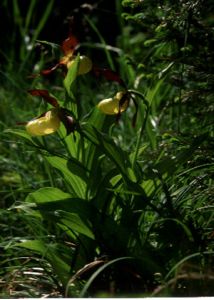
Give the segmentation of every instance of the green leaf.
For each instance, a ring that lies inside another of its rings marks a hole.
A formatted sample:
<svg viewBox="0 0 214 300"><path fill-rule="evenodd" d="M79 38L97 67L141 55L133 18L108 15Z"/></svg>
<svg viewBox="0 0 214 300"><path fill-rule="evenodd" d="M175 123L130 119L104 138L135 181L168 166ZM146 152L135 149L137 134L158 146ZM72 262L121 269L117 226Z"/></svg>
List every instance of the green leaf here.
<svg viewBox="0 0 214 300"><path fill-rule="evenodd" d="M5 132L3 133L9 134L13 134L17 136L22 138L26 143L32 146L36 146L36 145L33 140L31 136L24 130L18 129L7 129L3 131Z"/></svg>
<svg viewBox="0 0 214 300"><path fill-rule="evenodd" d="M80 134L82 133L89 141L96 145L99 145L99 139L97 137L96 133L94 129L94 127L87 123L82 123L81 126L81 130Z"/></svg>
<svg viewBox="0 0 214 300"><path fill-rule="evenodd" d="M88 237L92 239L94 239L94 235L91 229L92 226L91 225L88 220L85 220L83 221L78 214L64 211L59 210L61 211L57 211L57 214L58 222L60 222L65 225L73 231L75 231Z"/></svg>
<svg viewBox="0 0 214 300"><path fill-rule="evenodd" d="M66 285L70 275L70 266L67 264L65 262L59 255L56 250L56 245L52 244L48 244L48 245L40 240L28 240L30 241L26 241L16 244L16 246L22 247L33 251L40 254L40 255L44 257L49 261L55 272L61 281L64 286Z"/></svg>
<svg viewBox="0 0 214 300"><path fill-rule="evenodd" d="M126 175L127 171L126 166L127 162L127 158L125 157L125 153L118 147L116 145L113 140L109 138L109 136L100 132L94 128L95 131L100 145L103 151L119 168L121 172L122 173Z"/></svg>
<svg viewBox="0 0 214 300"><path fill-rule="evenodd" d="M26 248L33 251L37 252L43 256L44 257L45 257L48 251L48 249L44 243L42 241L38 240L29 240L27 241L26 241L16 244L20 247Z"/></svg>
<svg viewBox="0 0 214 300"><path fill-rule="evenodd" d="M86 182L88 181L88 175L87 177L88 171L78 160L73 158L69 158L69 160L67 162L67 166L70 171L74 174L81 178Z"/></svg>
<svg viewBox="0 0 214 300"><path fill-rule="evenodd" d="M84 173L84 178L82 177L84 172L84 168L80 167L80 163L76 164L74 158L69 164L69 160L56 156L46 156L47 161L55 168L59 170L62 174L69 185L69 187L71 187L73 192L76 196L81 198L85 198L87 185L86 179L86 175ZM74 168L74 172L71 172L70 169L72 165L76 167Z"/></svg>
<svg viewBox="0 0 214 300"><path fill-rule="evenodd" d="M75 59L72 65L72 67L68 68L68 70L66 76L64 80L64 85L67 93L73 100L74 98L73 94L71 90L72 86L72 84L76 78L77 76L78 67L80 56L79 54L78 54Z"/></svg>
<svg viewBox="0 0 214 300"><path fill-rule="evenodd" d="M208 135L209 134L204 134L200 136L199 136L194 139L192 143L189 147L179 151L177 155L173 158L169 157L171 156L165 158L161 161L157 163L155 167L157 170L163 174L165 173L172 174L176 172L182 164L186 163L191 158L194 153L203 142L207 139Z"/></svg>
<svg viewBox="0 0 214 300"><path fill-rule="evenodd" d="M27 202L34 202L38 204L46 203L51 202L51 203L57 201L67 199L71 197L72 196L68 193L66 193L57 188L50 187L47 187L39 189L38 190L34 192L29 194L26 199Z"/></svg>
<svg viewBox="0 0 214 300"><path fill-rule="evenodd" d="M34 192L29 194L26 199L26 202L31 202L36 203L38 208L44 216L49 213L52 212L52 213L58 210L63 210L69 212L78 214L82 219L90 219L94 215L94 211L90 203L90 202L84 200L79 198L75 198L70 194L64 192L57 188L51 187L44 187L46 188L41 188Z"/></svg>
<svg viewBox="0 0 214 300"><path fill-rule="evenodd" d="M32 202L36 203L37 207L40 211L43 217L62 224L65 225L72 230L85 235L90 238L94 239L94 236L91 230L91 224L89 220L95 217L95 212L93 208L89 202L82 199L76 198L72 198L72 195L64 192L57 188L47 187L46 188L42 188L34 192L29 194L26 199L27 202Z"/></svg>
<svg viewBox="0 0 214 300"><path fill-rule="evenodd" d="M136 181L136 177L131 165L131 163L128 154L119 147L114 142L109 136L98 131L97 129L90 125L86 124L82 124L81 130L82 129L84 135L93 143L99 146L102 152L106 154L107 157L111 159L117 167L122 174L123 174L124 178L128 178L130 180L135 182Z"/></svg>
<svg viewBox="0 0 214 300"><path fill-rule="evenodd" d="M93 170L95 172L97 165L99 162L98 156L100 151L99 150L94 144L88 140L85 140L85 146L86 144L85 153L85 157L86 165L89 170ZM87 123L93 124L93 126L100 130L103 128L105 119L105 115L101 113L99 109L96 107L95 107L87 119Z"/></svg>

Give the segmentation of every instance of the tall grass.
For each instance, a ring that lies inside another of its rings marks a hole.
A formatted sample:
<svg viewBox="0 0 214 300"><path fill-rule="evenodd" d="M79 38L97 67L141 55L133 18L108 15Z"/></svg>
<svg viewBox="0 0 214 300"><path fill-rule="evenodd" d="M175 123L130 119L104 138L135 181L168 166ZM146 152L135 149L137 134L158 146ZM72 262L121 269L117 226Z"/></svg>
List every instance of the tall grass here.
<svg viewBox="0 0 214 300"><path fill-rule="evenodd" d="M1 274L3 278L2 295L35 297L42 296L90 297L95 296L189 296L210 295L213 291L213 241L213 164L212 151L213 135L209 111L203 113L204 121L198 125L197 113L203 99L210 105L210 95L203 94L201 99L198 90L200 83L192 78L188 81L189 69L185 63L186 56L179 61L167 61L180 51L177 41L166 36L167 31L160 34L157 21L160 16L158 9L152 34L140 34L139 14L125 12L125 5L144 12L149 23L151 5L136 7L135 1L123 1L124 7L117 2L116 6L121 32L117 44L118 51L108 45L93 19L86 18L89 28L99 37L102 47L86 43L89 54L95 49L104 53L107 67L117 66L116 70L125 85L95 77L93 73L76 76L82 50L80 46L73 68L68 69L65 78L57 70L56 77L48 79L41 77L37 80L32 80L30 89L46 89L75 120L75 131L67 135L69 127L61 123L59 130L54 134L40 137L29 135L24 128L12 126L10 111L3 114L2 152L1 177L4 201L0 214L2 219L9 219L10 226L2 225L1 249L3 249ZM128 109L119 116L103 115L96 106L100 100L111 97L125 88L131 98ZM34 104L21 107L15 101L13 115L19 120L38 115L52 108L50 103L25 93L22 85L23 98ZM37 4L32 0L23 23L18 1L14 1L14 14L21 36L28 32L30 16ZM51 1L37 25L33 42L37 39L55 1ZM3 88L2 95L9 101L14 95ZM25 54L21 59L20 75L26 65ZM132 20L139 28L135 29L134 25L125 22L122 16L127 20ZM136 126L132 125L137 107ZM197 97L197 107L191 102ZM169 20L175 11L173 5ZM15 76L8 72L12 80ZM186 46L187 38L182 46Z"/></svg>

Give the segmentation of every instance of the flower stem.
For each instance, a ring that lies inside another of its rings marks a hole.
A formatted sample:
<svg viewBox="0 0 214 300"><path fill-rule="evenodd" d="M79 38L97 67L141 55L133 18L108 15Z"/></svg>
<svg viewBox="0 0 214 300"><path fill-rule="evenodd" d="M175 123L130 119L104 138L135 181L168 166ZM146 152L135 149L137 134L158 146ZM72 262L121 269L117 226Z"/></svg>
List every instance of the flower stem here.
<svg viewBox="0 0 214 300"><path fill-rule="evenodd" d="M128 91L131 95L135 95L139 97L143 102L145 106L145 114L142 126L141 126L137 139L137 141L133 158L132 162L132 166L133 168L135 164L138 156L141 140L144 132L150 109L148 100L146 100L145 96L141 93L137 91L133 90L128 90Z"/></svg>

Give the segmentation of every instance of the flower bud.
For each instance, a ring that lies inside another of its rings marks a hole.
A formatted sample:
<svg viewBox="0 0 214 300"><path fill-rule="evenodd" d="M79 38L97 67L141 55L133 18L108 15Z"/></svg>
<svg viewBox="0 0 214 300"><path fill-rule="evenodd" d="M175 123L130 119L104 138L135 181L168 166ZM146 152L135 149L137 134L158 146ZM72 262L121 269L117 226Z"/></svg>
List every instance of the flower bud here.
<svg viewBox="0 0 214 300"><path fill-rule="evenodd" d="M127 92L119 92L112 98L105 99L98 103L98 107L103 113L111 115L116 114L117 114L126 110L129 104L129 99L128 97L124 99L123 103L120 104L121 99L124 97L126 97Z"/></svg>
<svg viewBox="0 0 214 300"><path fill-rule="evenodd" d="M30 135L34 136L38 136L47 135L53 133L59 129L60 125L60 120L58 114L58 109L56 108L54 108L47 112L46 112L44 116L34 119L28 122L26 126L26 130Z"/></svg>

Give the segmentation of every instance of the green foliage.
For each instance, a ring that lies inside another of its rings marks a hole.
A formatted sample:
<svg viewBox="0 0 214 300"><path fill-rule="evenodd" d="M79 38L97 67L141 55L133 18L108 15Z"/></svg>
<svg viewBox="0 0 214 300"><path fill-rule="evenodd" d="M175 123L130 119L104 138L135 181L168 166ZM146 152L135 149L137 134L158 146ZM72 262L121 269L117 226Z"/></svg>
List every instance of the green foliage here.
<svg viewBox="0 0 214 300"><path fill-rule="evenodd" d="M35 258L36 264L29 260L29 267L33 269L39 260L43 275L58 295L65 296L95 297L104 294L113 297L124 295L151 296L204 296L213 294L213 177L214 163L212 154L213 144L212 98L213 94L213 22L209 19L210 9L203 8L204 1L178 1L150 1L124 0L121 5L117 3L118 18L122 31L117 37L118 56L114 56L93 19L85 18L88 25L96 34L103 45L102 50L110 67L118 66L119 76L125 84L121 85L108 74L110 81L94 76L93 71L86 75L77 75L81 51L80 46L72 68L67 69L63 80L57 69L56 78L33 80L31 89L47 89L57 99L68 115L75 118L75 130L67 135L67 125L63 123L58 131L50 136L30 137L24 129L8 128L4 123L4 144L12 139L20 153L7 154L7 172L2 171L0 179L4 187L3 196L10 199L9 205L4 205L0 212L1 217L6 219L9 214L11 223L21 220L24 229L17 232L14 227L10 235L7 226L1 225L3 234L0 243L0 247L4 250L2 265L10 270L20 269L23 255ZM95 105L102 99L111 97L114 93L126 89L130 95L130 102L127 110L116 116L104 116ZM14 1L14 12L20 33L26 34L36 1L31 1L23 27L18 2ZM34 35L36 40L50 12L54 1L50 1ZM42 113L50 107L46 104L40 104L36 116ZM13 181L7 182L7 174L14 174ZM7 269L1 269L1 275L7 279ZM8 283L3 286L5 295L9 287ZM17 256L17 262L12 263L13 255ZM23 66L27 59L21 57ZM46 286L41 279L42 288ZM0 155L6 154L6 149ZM32 292L32 296L39 295Z"/></svg>

